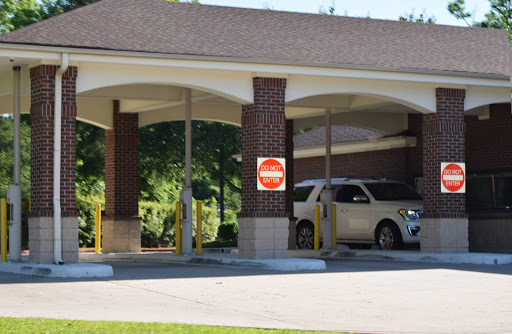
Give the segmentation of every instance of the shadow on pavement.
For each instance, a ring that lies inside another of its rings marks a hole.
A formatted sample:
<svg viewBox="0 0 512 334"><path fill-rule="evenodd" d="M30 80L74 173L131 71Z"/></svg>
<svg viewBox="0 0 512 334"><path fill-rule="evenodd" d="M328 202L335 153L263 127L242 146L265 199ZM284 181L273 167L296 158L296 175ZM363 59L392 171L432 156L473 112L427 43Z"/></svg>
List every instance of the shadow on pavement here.
<svg viewBox="0 0 512 334"><path fill-rule="evenodd" d="M0 284L46 283L63 282L104 281L146 280L193 278L230 277L255 276L298 275L316 275L337 274L342 275L354 273L393 271L428 270L437 269L443 270L466 271L489 274L512 275L512 265L495 265L450 264L428 263L398 262L386 261L345 259L326 259L327 270L320 272L285 272L251 269L246 268L196 265L170 263L151 261L116 261L102 262L113 267L114 271L114 277L98 278L47 278L4 273L0 273Z"/></svg>

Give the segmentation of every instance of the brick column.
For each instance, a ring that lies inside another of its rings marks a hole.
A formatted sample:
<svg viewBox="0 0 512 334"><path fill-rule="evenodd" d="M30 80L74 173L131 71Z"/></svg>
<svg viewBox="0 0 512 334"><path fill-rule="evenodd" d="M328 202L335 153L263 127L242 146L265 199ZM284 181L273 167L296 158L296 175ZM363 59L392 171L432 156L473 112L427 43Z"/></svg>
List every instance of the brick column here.
<svg viewBox="0 0 512 334"><path fill-rule="evenodd" d="M54 65L41 65L30 69L31 85L31 188L32 210L29 220L29 239L30 261L34 263L50 263L54 262L53 245L53 161L55 73L58 67ZM78 261L78 214L76 210L75 187L76 159L76 86L77 68L71 66L64 74L62 80L62 122L61 157L61 205L62 227L62 258L65 263L74 263Z"/></svg>
<svg viewBox="0 0 512 334"><path fill-rule="evenodd" d="M286 79L257 77L253 79L254 97L254 104L242 106L242 209L239 215L239 256L243 258L281 258L287 256L289 215L286 209L285 191L257 191L257 157L285 158L285 130L286 126L285 111L285 99Z"/></svg>
<svg viewBox="0 0 512 334"><path fill-rule="evenodd" d="M424 198L424 212L421 222L421 250L425 252L439 252L443 253L468 251L468 221L465 208L465 194L455 193L441 193L441 174L440 163L445 162L465 162L465 135L464 108L465 90L459 89L437 88L436 93L436 114L423 115L423 156Z"/></svg>
<svg viewBox="0 0 512 334"><path fill-rule="evenodd" d="M119 112L119 101L113 101L113 129L105 132L105 217L102 225L103 239L103 253L118 252L140 252L141 247L140 220L138 213L138 177L138 114L123 114Z"/></svg>
<svg viewBox="0 0 512 334"><path fill-rule="evenodd" d="M289 226L288 249L296 249L296 227L297 217L294 216L294 195L293 191L294 185L294 155L293 157L294 150L293 133L294 125L293 120L286 120L285 139L285 146L286 168L286 193L285 197L286 207L286 211L288 214L289 222Z"/></svg>

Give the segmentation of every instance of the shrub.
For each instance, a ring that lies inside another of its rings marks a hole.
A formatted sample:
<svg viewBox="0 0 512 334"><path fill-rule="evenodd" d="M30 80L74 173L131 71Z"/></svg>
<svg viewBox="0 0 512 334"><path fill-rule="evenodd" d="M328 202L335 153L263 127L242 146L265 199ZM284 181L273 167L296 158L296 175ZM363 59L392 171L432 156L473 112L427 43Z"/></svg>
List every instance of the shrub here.
<svg viewBox="0 0 512 334"><path fill-rule="evenodd" d="M93 247L95 242L96 235L95 230L96 224L95 220L96 210L96 205L98 204L102 205L102 209L104 206L104 200L102 199L90 196L84 196L77 192L76 199L76 207L79 212L78 225L79 223L79 247Z"/></svg>
<svg viewBox="0 0 512 334"><path fill-rule="evenodd" d="M231 222L225 222L219 225L218 232L218 236L220 239L228 241L237 240L238 236L238 223L234 221L229 221Z"/></svg>
<svg viewBox="0 0 512 334"><path fill-rule="evenodd" d="M175 239L176 235L175 226L175 205L163 204L155 202L147 202L141 201L139 204L139 215L141 218L141 243L142 247L170 247L175 246ZM214 240L217 233L218 222L216 209L207 205L203 205L202 214L202 234L203 242L208 242ZM193 220L192 231L193 242L195 245L195 237L197 228L196 221L196 206L194 202L193 209Z"/></svg>

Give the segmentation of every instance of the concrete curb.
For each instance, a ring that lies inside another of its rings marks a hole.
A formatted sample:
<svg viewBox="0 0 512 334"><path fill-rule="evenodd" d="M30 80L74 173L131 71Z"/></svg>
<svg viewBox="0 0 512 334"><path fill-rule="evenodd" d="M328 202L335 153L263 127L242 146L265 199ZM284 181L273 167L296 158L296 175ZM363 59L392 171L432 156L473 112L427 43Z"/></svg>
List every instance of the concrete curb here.
<svg viewBox="0 0 512 334"><path fill-rule="evenodd" d="M262 270L283 271L321 271L326 270L326 266L325 261L317 259L291 258L281 259L239 259L229 254L220 254L216 256L212 254L197 256L177 256L173 254L165 253L110 253L106 254L79 254L80 261L94 262L99 261L117 260L140 261L153 261L183 264L209 265L239 267Z"/></svg>
<svg viewBox="0 0 512 334"><path fill-rule="evenodd" d="M359 260L380 260L391 261L414 262L436 263L459 264L494 265L512 264L512 254L478 253L424 253L417 251L392 251L370 250L350 250L344 249L342 250L334 250L330 251L326 250L289 250L289 256L295 258L347 258Z"/></svg>
<svg viewBox="0 0 512 334"><path fill-rule="evenodd" d="M4 272L18 274L43 277L64 278L81 278L104 277L109 277L114 276L113 270L111 266L102 264L79 263L59 265L53 264L46 264L16 263L7 262L5 263L0 263L0 272Z"/></svg>

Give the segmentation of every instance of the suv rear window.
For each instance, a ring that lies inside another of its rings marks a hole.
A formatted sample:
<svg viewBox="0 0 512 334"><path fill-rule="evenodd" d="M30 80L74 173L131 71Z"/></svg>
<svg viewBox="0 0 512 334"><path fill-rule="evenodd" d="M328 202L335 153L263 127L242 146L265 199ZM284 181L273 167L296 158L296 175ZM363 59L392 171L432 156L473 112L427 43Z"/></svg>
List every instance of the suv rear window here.
<svg viewBox="0 0 512 334"><path fill-rule="evenodd" d="M314 188L314 186L304 186L300 187L295 187L294 190L294 202L306 202L309 196Z"/></svg>
<svg viewBox="0 0 512 334"><path fill-rule="evenodd" d="M422 196L413 189L407 185L402 183L365 183L366 188L370 191L372 195L376 200L380 200L384 201L389 200L423 200Z"/></svg>

